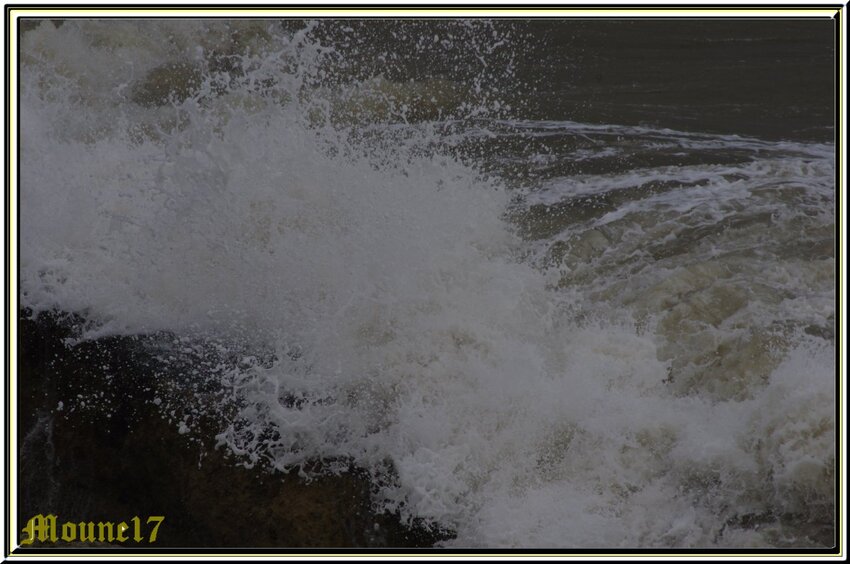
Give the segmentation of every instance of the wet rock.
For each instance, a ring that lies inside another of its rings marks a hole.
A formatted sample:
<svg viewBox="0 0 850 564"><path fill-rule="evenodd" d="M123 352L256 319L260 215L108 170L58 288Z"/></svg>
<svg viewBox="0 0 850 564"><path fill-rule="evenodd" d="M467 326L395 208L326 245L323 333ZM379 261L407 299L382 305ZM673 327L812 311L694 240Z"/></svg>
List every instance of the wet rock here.
<svg viewBox="0 0 850 564"><path fill-rule="evenodd" d="M146 107L163 106L173 101L179 103L184 101L196 93L203 82L201 70L189 62L177 62L175 63L167 63L153 69L135 86L131 95L131 100L137 104Z"/></svg>
<svg viewBox="0 0 850 564"><path fill-rule="evenodd" d="M412 123L442 119L455 113L468 97L469 93L468 88L451 80L433 78L417 81L394 82L379 78L364 82L337 95L329 95L334 101L333 121L343 125L375 122L403 120Z"/></svg>
<svg viewBox="0 0 850 564"><path fill-rule="evenodd" d="M21 18L19 21L20 29L21 33L25 33L36 29L42 25L42 23L48 21L52 23L55 28L59 28L64 24L64 20L60 19L31 19L29 18L25 19Z"/></svg>
<svg viewBox="0 0 850 564"><path fill-rule="evenodd" d="M370 494L374 487L366 473L352 465L342 475L323 475L308 482L295 472L285 475L257 466L248 470L226 451L215 447L215 434L219 431L221 411L205 410L205 402L217 405L221 390L202 377L209 366L236 361L212 346L174 347L172 343L182 341L169 334L106 337L89 341L75 340L84 319L52 311L35 316L23 311L20 322L19 426L20 432L19 518L22 524L37 514L55 514L59 521L125 521L135 516L164 515L155 547L379 547L427 547L450 535L421 526L406 527L396 515L373 511ZM193 425L191 434L174 422L189 419ZM124 543L123 547L153 547L145 541Z"/></svg>

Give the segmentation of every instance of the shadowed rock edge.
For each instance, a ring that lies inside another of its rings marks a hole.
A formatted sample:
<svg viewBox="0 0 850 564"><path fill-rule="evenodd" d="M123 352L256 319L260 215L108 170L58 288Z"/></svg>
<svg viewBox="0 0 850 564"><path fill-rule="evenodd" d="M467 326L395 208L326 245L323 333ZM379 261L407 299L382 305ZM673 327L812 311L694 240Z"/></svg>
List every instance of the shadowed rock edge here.
<svg viewBox="0 0 850 564"><path fill-rule="evenodd" d="M144 521L150 514L166 516L155 544L128 542L121 546L129 548L199 547L306 547L428 547L453 535L448 531L422 523L403 524L397 515L376 512L371 503L371 491L375 486L365 471L351 464L348 472L305 481L294 472L284 475L259 467L247 469L223 449L215 449L216 421L199 416L191 434L182 434L153 400L167 392L180 403L180 395L198 394L199 388L186 380L154 377L170 370L152 350L152 345L162 337L145 335L109 337L75 343L72 337L85 321L79 316L53 311L36 315L22 310L19 325L19 521L24 524L36 514L57 514L59 521L123 521L137 515ZM62 548L62 543L44 543L39 548Z"/></svg>

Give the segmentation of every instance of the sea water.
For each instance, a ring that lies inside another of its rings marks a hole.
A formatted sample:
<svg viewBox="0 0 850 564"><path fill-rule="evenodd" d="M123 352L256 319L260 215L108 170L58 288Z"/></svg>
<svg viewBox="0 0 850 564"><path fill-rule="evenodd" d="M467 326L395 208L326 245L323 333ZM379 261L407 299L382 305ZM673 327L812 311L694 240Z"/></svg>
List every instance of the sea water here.
<svg viewBox="0 0 850 564"><path fill-rule="evenodd" d="M821 88L786 89L786 100L747 103L747 93L710 96L692 75L654 75L675 67L653 33L630 23L585 22L176 20L30 21L21 39L20 146L20 274L22 307L80 312L92 322L84 338L161 331L240 350L241 362L205 376L232 390L230 409L222 409L219 442L243 463L309 475L307 462L322 459L328 472L356 464L373 474L375 507L453 531L448 547L750 547L831 545L835 520L835 156L828 99L802 110L791 103ZM736 61L785 78L783 60L759 61L750 43L783 51L782 33L762 27L701 31L691 48ZM616 45L631 33L645 67L615 64L637 55ZM174 422L182 434L193 432L190 418ZM600 34L615 47L591 49Z"/></svg>

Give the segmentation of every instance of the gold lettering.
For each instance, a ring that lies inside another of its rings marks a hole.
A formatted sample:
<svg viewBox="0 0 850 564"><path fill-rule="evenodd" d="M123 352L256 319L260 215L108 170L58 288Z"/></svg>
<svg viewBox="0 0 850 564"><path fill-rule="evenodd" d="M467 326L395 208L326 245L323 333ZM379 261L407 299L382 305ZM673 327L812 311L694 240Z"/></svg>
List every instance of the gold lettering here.
<svg viewBox="0 0 850 564"><path fill-rule="evenodd" d="M108 540L110 542L114 541L113 522L99 522L98 525L98 539L100 542L104 542ZM105 530L108 532L108 536L103 535Z"/></svg>
<svg viewBox="0 0 850 564"><path fill-rule="evenodd" d="M36 535L35 530L35 521L37 517L32 517L27 523L27 524L21 531L23 535L26 535L26 538L21 538L21 545L27 545L31 544L34 540ZM43 514L38 516L43 518Z"/></svg>
<svg viewBox="0 0 850 564"><path fill-rule="evenodd" d="M79 540L83 542L95 542L95 523L91 522L86 523L81 521L79 524Z"/></svg>
<svg viewBox="0 0 850 564"><path fill-rule="evenodd" d="M116 539L120 542L125 542L129 539L123 533L130 528L125 522L120 522L117 526L117 532Z"/></svg>
<svg viewBox="0 0 850 564"><path fill-rule="evenodd" d="M149 539L149 543L154 543L156 540L158 529L164 520L164 516L149 516L148 521L147 519L147 524L151 524L151 520L157 522L152 531Z"/></svg>
<svg viewBox="0 0 850 564"><path fill-rule="evenodd" d="M22 533L27 534L27 538L21 540L21 544L26 545L32 544L35 539L45 543L48 539L52 542L57 542L56 525L57 516L52 514L45 517L43 514L38 514L29 520L26 526L22 529Z"/></svg>
<svg viewBox="0 0 850 564"><path fill-rule="evenodd" d="M76 540L77 527L74 523L70 522L65 522L62 526L61 540L68 542L72 542Z"/></svg>
<svg viewBox="0 0 850 564"><path fill-rule="evenodd" d="M140 518L137 516L135 516L130 520L134 522L134 539L137 543L142 541L141 533Z"/></svg>
<svg viewBox="0 0 850 564"><path fill-rule="evenodd" d="M66 522L61 524L61 534L57 536L58 519L57 515L51 514L46 516L39 514L30 519L21 531L21 545L30 545L36 542L56 542L60 539L66 542L73 542L78 540L82 542L115 542L126 542L130 539L129 534L132 525L122 521L116 524L112 522ZM164 520L164 516L149 516L146 523L153 526L150 532L148 543L156 543L159 528ZM130 519L134 529L134 535L132 539L142 543L141 520L139 516L135 516Z"/></svg>

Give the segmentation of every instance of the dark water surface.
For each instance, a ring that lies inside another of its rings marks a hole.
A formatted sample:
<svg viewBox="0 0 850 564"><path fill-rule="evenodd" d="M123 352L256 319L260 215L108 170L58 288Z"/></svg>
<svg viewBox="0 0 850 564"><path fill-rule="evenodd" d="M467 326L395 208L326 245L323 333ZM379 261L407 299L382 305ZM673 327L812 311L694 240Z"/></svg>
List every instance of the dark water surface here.
<svg viewBox="0 0 850 564"><path fill-rule="evenodd" d="M794 20L721 19L709 20L675 19L566 19L562 20L497 20L492 27L497 34L508 32L512 42L479 52L468 44L442 44L456 24L437 21L359 20L326 22L322 28L337 39L343 29L354 30L349 35L350 45L356 45L358 56L368 59L370 50L384 58L367 67L396 80L415 79L480 73L480 64L489 68L483 79L493 78L502 95L520 109L518 118L638 125L769 138L829 141L833 137L835 98L835 21L830 19ZM499 69L511 64L513 71L510 77L499 74ZM484 46L487 39L478 36L477 41Z"/></svg>
<svg viewBox="0 0 850 564"><path fill-rule="evenodd" d="M831 20L186 20L69 20L26 25L21 40L21 306L31 311L60 310L84 317L68 368L84 363L87 340L104 344L106 358L143 358L111 349L135 341L156 359L156 374L141 366L121 376L93 355L86 382L109 381L110 397L96 384L84 384L67 398L31 390L50 404L32 421L110 411L112 400L134 404L120 392L149 376L157 381L143 390L147 416L174 444L202 433L235 459L267 470L317 478L358 468L360 503L401 523L440 532L415 541L455 547L761 548L830 546L835 535L835 23ZM188 496L216 490L221 480L188 486ZM192 385L171 393L186 371Z"/></svg>
<svg viewBox="0 0 850 564"><path fill-rule="evenodd" d="M527 74L543 77L545 93L533 113L541 118L607 123L628 124L779 139L830 141L833 137L835 81L835 21L740 20L586 21L528 24L548 38L548 56L526 58Z"/></svg>

